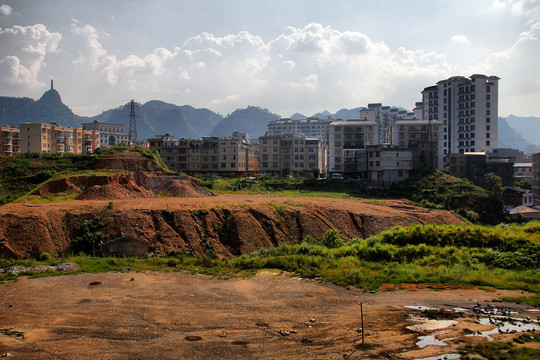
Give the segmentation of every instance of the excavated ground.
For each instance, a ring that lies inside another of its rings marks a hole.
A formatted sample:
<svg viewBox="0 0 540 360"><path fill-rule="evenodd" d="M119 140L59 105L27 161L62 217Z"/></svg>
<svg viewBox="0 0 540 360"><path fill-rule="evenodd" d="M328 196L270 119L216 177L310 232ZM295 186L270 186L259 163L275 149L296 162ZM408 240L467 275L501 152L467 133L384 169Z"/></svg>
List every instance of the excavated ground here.
<svg viewBox="0 0 540 360"><path fill-rule="evenodd" d="M31 279L21 278L18 282L0 285L0 355L8 353L15 359L276 359L342 359L361 344L361 321L359 301L363 301L365 342L349 359L421 359L435 355L459 353L466 344L489 342L485 338L467 336L470 332L483 331L494 327L477 324L471 312L465 313L458 323L446 329L447 333L429 331L417 332L406 329L411 324L408 314L418 313L403 306L418 305L448 309L463 308L470 310L478 303L484 305L501 296L522 295L515 291L485 291L469 288L427 290L419 285L404 286L405 290L368 293L289 276L264 273L250 278L222 280L200 275L176 273L126 273L89 274ZM536 316L524 304L495 303L516 312L515 317ZM448 346L431 345L421 348L416 345L421 335L434 335ZM518 334L493 334L495 341L509 341ZM538 347L538 343L523 345Z"/></svg>
<svg viewBox="0 0 540 360"><path fill-rule="evenodd" d="M19 203L0 206L0 243L4 256L21 257L39 256L43 252L55 253L67 250L72 232L85 221L98 216L106 225L103 231L106 241L124 236L148 240L153 250L164 254L179 251L202 255L212 249L223 259L286 243L299 243L307 234L319 238L329 229L337 228L345 239L358 237L365 238L398 225L421 224L456 224L462 221L452 213L416 207L404 200L366 201L319 198L307 198L261 195L238 195L234 194L193 198L140 198L110 201L104 200L76 200L53 203Z"/></svg>

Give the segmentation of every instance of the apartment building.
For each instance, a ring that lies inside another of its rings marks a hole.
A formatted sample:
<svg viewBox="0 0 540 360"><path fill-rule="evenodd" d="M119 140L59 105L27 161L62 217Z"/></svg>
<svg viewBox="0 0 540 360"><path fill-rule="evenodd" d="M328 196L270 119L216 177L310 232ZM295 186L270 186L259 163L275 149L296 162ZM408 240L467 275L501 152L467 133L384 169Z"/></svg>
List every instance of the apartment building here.
<svg viewBox="0 0 540 360"><path fill-rule="evenodd" d="M533 190L534 201L534 205L540 205L540 153L537 153L532 155L533 161L533 186L532 190Z"/></svg>
<svg viewBox="0 0 540 360"><path fill-rule="evenodd" d="M361 119L365 118L369 121L375 122L379 125L378 132L378 143L382 144L386 141L386 136L385 129L395 122L399 118L408 117L412 117L414 114L404 110L400 110L394 107L384 106L380 103L372 103L368 104L367 108L360 110L360 117Z"/></svg>
<svg viewBox="0 0 540 360"><path fill-rule="evenodd" d="M47 152L71 153L78 154L91 153L99 147L100 132L96 130L85 130L78 128L63 127L54 123L47 124L37 123L32 124L20 124L20 152L34 152L38 153Z"/></svg>
<svg viewBox="0 0 540 360"><path fill-rule="evenodd" d="M313 174L325 171L326 167L326 146L321 138L314 138L296 134L288 134L284 135L259 137L259 171L266 174L279 175L285 171L289 171L295 174L302 172L312 172Z"/></svg>
<svg viewBox="0 0 540 360"><path fill-rule="evenodd" d="M175 139L171 134L165 134L149 140L150 148L157 151L161 155L169 169L189 173L210 173L214 175L229 176L238 176L249 175L257 171L255 157L255 148L248 140L234 137L204 137L201 139Z"/></svg>
<svg viewBox="0 0 540 360"><path fill-rule="evenodd" d="M328 126L334 119L307 118L302 120L284 119L270 121L267 126L267 131L265 135L270 137L290 134L303 135L310 138L319 138L326 142L328 141Z"/></svg>
<svg viewBox="0 0 540 360"><path fill-rule="evenodd" d="M0 150L0 156L10 156L14 153L20 152L20 129L9 126L4 125L0 125L0 141L1 145Z"/></svg>
<svg viewBox="0 0 540 360"><path fill-rule="evenodd" d="M422 91L423 119L436 120L443 122L443 153L446 159L447 154L484 151L489 152L498 147L498 77L475 74L468 78L461 76L455 76L438 82L433 86L427 87Z"/></svg>
<svg viewBox="0 0 540 360"><path fill-rule="evenodd" d="M100 135L99 145L102 147L106 147L118 145L129 145L131 142L131 138L129 134L125 132L125 128L124 125L108 123L103 123L98 120L96 120L91 123L83 123L83 130L95 130L99 131Z"/></svg>
<svg viewBox="0 0 540 360"><path fill-rule="evenodd" d="M493 173L501 178L502 185L508 187L512 187L514 171L513 167L514 163L508 159L490 159L487 153L483 152L476 152L474 153L454 153L448 155L449 169L449 174L456 177L466 178L478 186L486 188L487 184L485 180L485 175L489 173Z"/></svg>
<svg viewBox="0 0 540 360"><path fill-rule="evenodd" d="M414 148L418 150L416 152L414 168L419 168L427 166L443 169L443 138L442 134L443 128L443 123L436 120L422 120L414 118L399 118L388 127L386 129L386 143L395 147L406 148Z"/></svg>
<svg viewBox="0 0 540 360"><path fill-rule="evenodd" d="M367 179L369 179L370 183L380 188L388 188L409 178L410 172L415 168L414 163L414 159L418 154L418 149L394 147L389 145L380 145L375 147L371 147L367 149L365 154L366 158Z"/></svg>
<svg viewBox="0 0 540 360"><path fill-rule="evenodd" d="M329 125L328 166L328 172L330 175L335 174L341 174L348 177L362 179L368 177L365 152L367 147L379 145L379 124L375 121L368 120L366 117L362 119L357 119L341 120L333 122Z"/></svg>

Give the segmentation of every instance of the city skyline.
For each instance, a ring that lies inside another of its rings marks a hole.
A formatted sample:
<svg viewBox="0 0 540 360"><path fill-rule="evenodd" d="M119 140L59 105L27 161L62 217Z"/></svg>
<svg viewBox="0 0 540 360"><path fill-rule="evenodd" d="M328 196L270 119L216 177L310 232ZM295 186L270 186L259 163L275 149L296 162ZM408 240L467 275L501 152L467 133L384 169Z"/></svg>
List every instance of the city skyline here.
<svg viewBox="0 0 540 360"><path fill-rule="evenodd" d="M264 107L284 117L300 112L307 116L325 110L333 113L342 108L354 108L377 102L412 110L423 89L451 76L469 76L476 73L499 76L499 115L540 116L535 100L540 99L540 70L535 63L540 56L540 0L491 0L443 2L421 1L256 1L95 1L87 3L61 0L25 1L0 0L0 95L39 98L49 87L52 79L64 102L81 116L96 116L102 111L125 104L131 98L143 103L150 100L160 100L174 104L208 108L223 114L252 105Z"/></svg>

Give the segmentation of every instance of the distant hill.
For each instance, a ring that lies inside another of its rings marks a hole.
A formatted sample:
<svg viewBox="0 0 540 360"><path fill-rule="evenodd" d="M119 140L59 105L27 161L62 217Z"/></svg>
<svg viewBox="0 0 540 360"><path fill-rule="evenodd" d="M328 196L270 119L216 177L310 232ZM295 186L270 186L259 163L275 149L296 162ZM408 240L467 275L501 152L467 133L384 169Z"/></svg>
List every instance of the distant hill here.
<svg viewBox="0 0 540 360"><path fill-rule="evenodd" d="M278 115L270 112L269 110L254 106L249 106L244 109L238 109L228 115L218 124L214 128L210 134L214 136L231 136L234 131L246 132L250 134L251 139L257 139L265 134L268 122L282 118Z"/></svg>
<svg viewBox="0 0 540 360"><path fill-rule="evenodd" d="M512 148L521 150L528 154L540 152L540 138L538 138L540 130L540 118L528 117L530 118L521 118L511 115L508 118L498 118L498 148ZM533 135L536 134L536 139Z"/></svg>
<svg viewBox="0 0 540 360"><path fill-rule="evenodd" d="M506 119L508 125L517 131L523 138L527 140L531 143L535 145L540 145L540 118L536 117L520 117L513 115L509 115Z"/></svg>
<svg viewBox="0 0 540 360"><path fill-rule="evenodd" d="M46 123L55 122L63 126L80 127L83 122L88 120L88 118L75 115L70 108L63 104L60 95L54 88L44 93L39 100L35 101L29 98L0 97L0 124L7 124L17 127L25 122L36 123Z"/></svg>
<svg viewBox="0 0 540 360"><path fill-rule="evenodd" d="M160 101L154 100L143 104L135 103L135 113L136 117L138 138L143 139L151 138L159 134L169 133L177 138L196 138L209 135L214 126L224 119L222 116L207 109L197 109L189 105L179 106ZM130 102L123 106L116 109L106 111L99 115L92 118L100 121L124 125L129 132L130 110Z"/></svg>
<svg viewBox="0 0 540 360"><path fill-rule="evenodd" d="M299 113L297 113L293 114L290 118L290 119L295 120L302 120L307 118L308 117L304 115Z"/></svg>
<svg viewBox="0 0 540 360"><path fill-rule="evenodd" d="M350 109L341 109L332 116L336 119L344 119L342 120L349 119L356 119L360 118L360 110L365 108L361 107L356 107L358 108Z"/></svg>

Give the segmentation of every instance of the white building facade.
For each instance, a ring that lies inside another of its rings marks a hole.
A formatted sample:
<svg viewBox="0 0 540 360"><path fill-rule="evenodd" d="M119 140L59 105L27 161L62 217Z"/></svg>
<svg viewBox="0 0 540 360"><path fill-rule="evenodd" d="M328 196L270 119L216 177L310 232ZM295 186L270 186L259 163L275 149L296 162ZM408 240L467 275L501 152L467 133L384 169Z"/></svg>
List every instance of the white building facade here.
<svg viewBox="0 0 540 360"><path fill-rule="evenodd" d="M293 134L298 135L303 135L312 138L319 138L326 142L328 141L328 125L335 120L331 119L308 118L308 119L297 120L291 119L283 119L270 121L267 126L267 131L266 136L276 136Z"/></svg>
<svg viewBox="0 0 540 360"><path fill-rule="evenodd" d="M422 92L423 112L423 119L438 120L443 123L443 153L445 157L451 153L459 153L483 151L489 152L498 147L498 77L475 74L468 78L460 76L453 77L439 81L436 85L425 88Z"/></svg>
<svg viewBox="0 0 540 360"><path fill-rule="evenodd" d="M100 134L100 146L105 147L119 145L126 145L130 143L130 136L127 132L126 134L124 125L107 123L103 123L96 119L93 123L83 123L83 130L98 130Z"/></svg>

